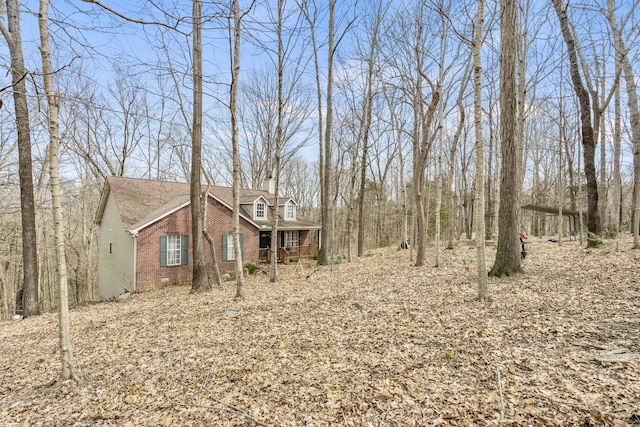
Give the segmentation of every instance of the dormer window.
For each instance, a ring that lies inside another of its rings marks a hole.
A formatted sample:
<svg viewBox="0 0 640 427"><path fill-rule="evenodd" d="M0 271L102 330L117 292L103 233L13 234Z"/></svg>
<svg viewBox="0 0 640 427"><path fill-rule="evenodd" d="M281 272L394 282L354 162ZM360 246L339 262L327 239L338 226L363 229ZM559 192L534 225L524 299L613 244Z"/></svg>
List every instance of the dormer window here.
<svg viewBox="0 0 640 427"><path fill-rule="evenodd" d="M296 218L296 208L295 204L291 203L287 203L285 206L285 219L288 220L295 220Z"/></svg>
<svg viewBox="0 0 640 427"><path fill-rule="evenodd" d="M255 216L254 214L255 219L266 219L266 203L262 201L257 201L255 204Z"/></svg>

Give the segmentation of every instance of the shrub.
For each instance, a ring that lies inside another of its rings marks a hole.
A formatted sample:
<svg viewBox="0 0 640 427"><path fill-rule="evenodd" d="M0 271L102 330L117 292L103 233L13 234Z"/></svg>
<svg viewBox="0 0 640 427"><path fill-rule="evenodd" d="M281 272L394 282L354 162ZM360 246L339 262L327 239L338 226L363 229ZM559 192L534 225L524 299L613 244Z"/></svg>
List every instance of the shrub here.
<svg viewBox="0 0 640 427"><path fill-rule="evenodd" d="M587 231L587 237L589 241L589 246L595 248L600 248L604 246L605 245L604 241L601 236L599 236L596 234Z"/></svg>
<svg viewBox="0 0 640 427"><path fill-rule="evenodd" d="M248 262L244 264L244 269L251 275L255 273L258 267L254 264L250 262Z"/></svg>

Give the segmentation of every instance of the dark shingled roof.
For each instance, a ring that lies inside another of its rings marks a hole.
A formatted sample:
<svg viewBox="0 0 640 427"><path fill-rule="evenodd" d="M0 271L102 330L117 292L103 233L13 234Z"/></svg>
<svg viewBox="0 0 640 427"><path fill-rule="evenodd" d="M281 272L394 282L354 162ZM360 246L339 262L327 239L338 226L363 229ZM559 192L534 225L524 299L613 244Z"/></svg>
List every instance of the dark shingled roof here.
<svg viewBox="0 0 640 427"><path fill-rule="evenodd" d="M96 218L96 222L100 223L107 198L111 193L116 203L125 229L132 230L148 225L173 210L190 203L190 185L186 183L111 176L106 180ZM233 202L233 193L231 187L211 186L202 186L212 195L231 208ZM272 206L275 199L273 195L263 190L241 189L240 199L242 204L249 204L262 195ZM315 223L301 219L295 221L279 221L278 229L313 229L320 228ZM253 220L250 214L245 209L241 209L241 213L256 224L269 226L271 222ZM279 199L279 203L289 200L288 196Z"/></svg>

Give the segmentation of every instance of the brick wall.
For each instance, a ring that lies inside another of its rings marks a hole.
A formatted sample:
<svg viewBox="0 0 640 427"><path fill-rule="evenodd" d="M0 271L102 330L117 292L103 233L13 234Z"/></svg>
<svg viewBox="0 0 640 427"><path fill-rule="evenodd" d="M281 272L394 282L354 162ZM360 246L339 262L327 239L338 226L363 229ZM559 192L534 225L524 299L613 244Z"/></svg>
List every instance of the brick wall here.
<svg viewBox="0 0 640 427"><path fill-rule="evenodd" d="M190 206L186 206L140 231L137 240L137 261L136 288L141 291L172 284L187 284L191 282L193 255L191 249L192 242L191 233L191 217ZM232 233L232 219L230 210L215 200L209 198L209 203L207 215L207 230L214 239L217 259L221 272L233 272L235 267L235 261L222 261L222 235ZM174 234L189 235L189 257L187 265L183 265L160 267L160 235ZM240 230L244 235L244 255L243 262L258 263L259 243L258 228L241 218L240 223ZM209 268L210 274L213 274L210 246L205 238L204 245L205 259Z"/></svg>

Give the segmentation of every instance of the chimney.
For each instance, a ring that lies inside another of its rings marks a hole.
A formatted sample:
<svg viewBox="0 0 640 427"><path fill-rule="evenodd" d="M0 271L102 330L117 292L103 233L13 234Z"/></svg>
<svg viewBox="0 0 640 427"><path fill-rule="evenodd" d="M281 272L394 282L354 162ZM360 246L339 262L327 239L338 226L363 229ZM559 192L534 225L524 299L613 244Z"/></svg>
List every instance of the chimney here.
<svg viewBox="0 0 640 427"><path fill-rule="evenodd" d="M270 176L268 176L266 180L263 183L263 190L266 191L271 194L275 194L275 180Z"/></svg>

